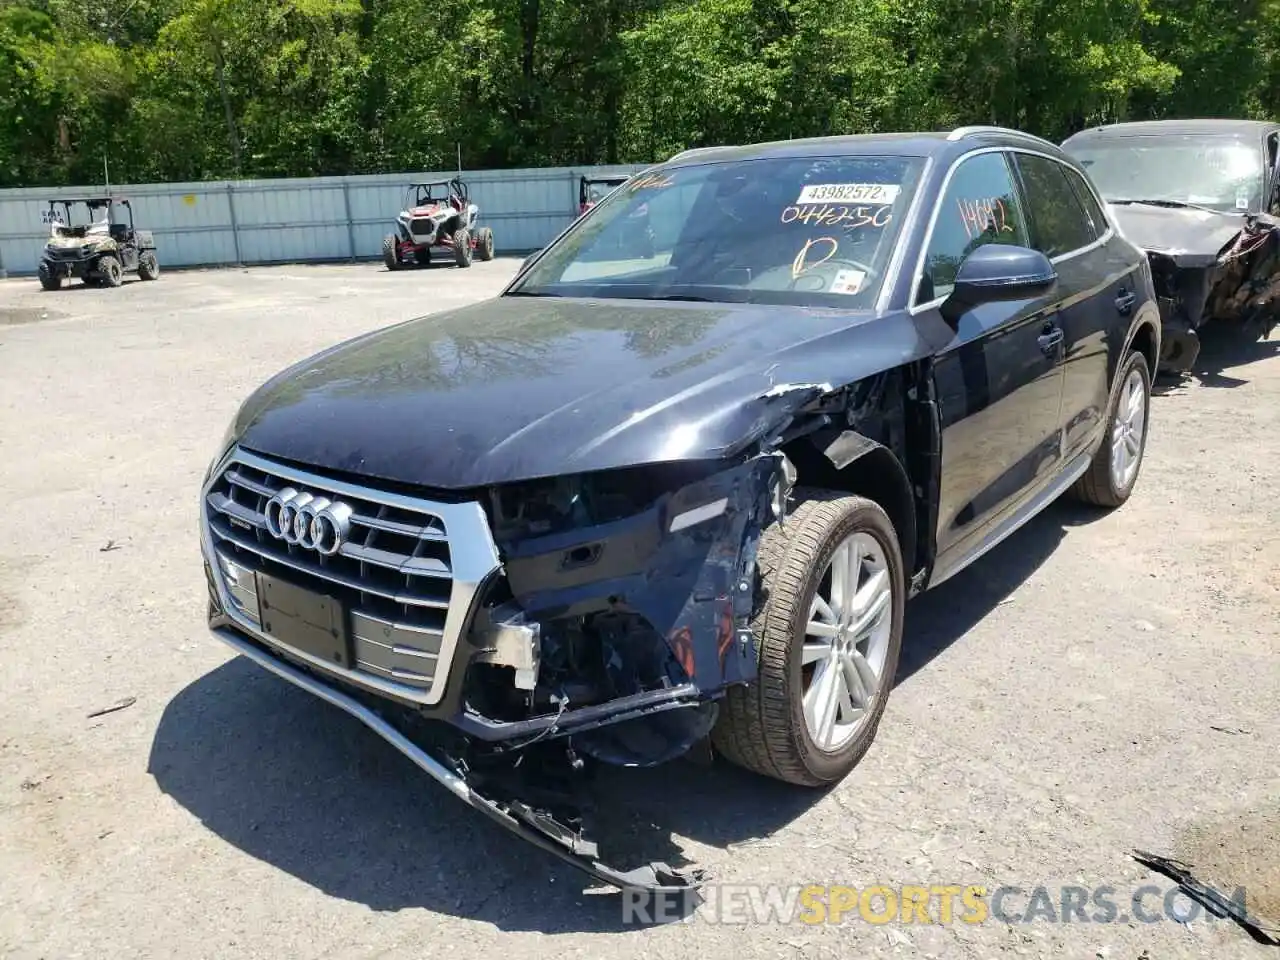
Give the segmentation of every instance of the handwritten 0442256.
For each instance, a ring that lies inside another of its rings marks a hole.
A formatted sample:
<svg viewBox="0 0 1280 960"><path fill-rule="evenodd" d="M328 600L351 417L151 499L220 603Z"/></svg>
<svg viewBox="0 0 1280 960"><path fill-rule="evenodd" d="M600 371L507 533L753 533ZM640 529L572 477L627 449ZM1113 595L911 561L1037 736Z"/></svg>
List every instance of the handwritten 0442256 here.
<svg viewBox="0 0 1280 960"><path fill-rule="evenodd" d="M887 226L892 216L892 208L884 205L851 207L846 205L812 204L786 206L781 212L780 221L784 224L800 222L813 226L842 226L853 229L869 226L880 228Z"/></svg>

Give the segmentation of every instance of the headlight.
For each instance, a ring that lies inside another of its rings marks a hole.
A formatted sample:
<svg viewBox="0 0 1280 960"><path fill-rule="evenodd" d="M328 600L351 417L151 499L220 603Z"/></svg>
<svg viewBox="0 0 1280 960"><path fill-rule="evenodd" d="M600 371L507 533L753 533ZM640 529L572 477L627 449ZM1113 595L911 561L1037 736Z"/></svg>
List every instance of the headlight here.
<svg viewBox="0 0 1280 960"><path fill-rule="evenodd" d="M665 494L679 495L674 515L676 530L720 516L728 507L726 492L714 485L703 488L703 483L728 469L725 464L710 460L658 464L509 484L490 488L489 510L495 538L498 542L549 535L600 525L645 512Z"/></svg>
<svg viewBox="0 0 1280 960"><path fill-rule="evenodd" d="M226 455L237 439L236 425L239 418L239 411L230 421L216 449L215 454L207 466L202 482L202 486L208 482L215 468Z"/></svg>

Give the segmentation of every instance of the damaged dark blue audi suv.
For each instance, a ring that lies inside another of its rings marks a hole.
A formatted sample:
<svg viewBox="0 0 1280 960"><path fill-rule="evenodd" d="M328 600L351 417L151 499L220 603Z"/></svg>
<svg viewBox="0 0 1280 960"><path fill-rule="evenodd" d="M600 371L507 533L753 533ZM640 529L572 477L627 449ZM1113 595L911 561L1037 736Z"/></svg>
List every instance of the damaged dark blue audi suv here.
<svg viewBox="0 0 1280 960"><path fill-rule="evenodd" d="M848 774L871 745L894 681L908 597L954 576L1064 493L1103 507L1121 506L1134 490L1146 444L1151 378L1161 351L1161 327L1147 256L1120 235L1087 175L1055 144L1011 130L978 126L949 132L838 137L686 151L631 178L524 263L500 297L382 329L338 345L280 372L243 402L201 486L201 534L212 632L242 656L361 720L454 794L524 838L618 887L678 891L705 880L697 867L610 864L584 829L581 802L599 765L647 767L708 750L752 771L806 788L828 786Z"/></svg>

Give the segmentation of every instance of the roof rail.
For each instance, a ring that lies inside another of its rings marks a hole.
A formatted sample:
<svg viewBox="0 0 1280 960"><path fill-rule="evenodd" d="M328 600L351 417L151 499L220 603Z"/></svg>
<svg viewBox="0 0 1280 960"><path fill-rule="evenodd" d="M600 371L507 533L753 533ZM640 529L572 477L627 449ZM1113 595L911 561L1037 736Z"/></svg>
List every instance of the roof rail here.
<svg viewBox="0 0 1280 960"><path fill-rule="evenodd" d="M683 159L696 155L713 153L721 151L733 149L732 145L720 145L718 146L709 146L697 148L691 148L677 153L668 158L667 162Z"/></svg>
<svg viewBox="0 0 1280 960"><path fill-rule="evenodd" d="M947 141L957 141L966 137L986 133L998 133L1056 147L1052 142L1038 136L1015 129L993 125L973 125L956 128L947 135Z"/></svg>

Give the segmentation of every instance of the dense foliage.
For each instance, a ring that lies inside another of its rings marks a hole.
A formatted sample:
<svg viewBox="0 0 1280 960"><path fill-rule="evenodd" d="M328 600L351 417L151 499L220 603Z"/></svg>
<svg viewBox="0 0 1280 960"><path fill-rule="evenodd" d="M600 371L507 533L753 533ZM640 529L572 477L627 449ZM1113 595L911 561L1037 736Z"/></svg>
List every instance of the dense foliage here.
<svg viewBox="0 0 1280 960"><path fill-rule="evenodd" d="M744 0L0 0L0 186L99 182L107 155L114 180L131 182L383 172L452 167L458 142L467 168L649 161L689 146L845 132L938 128L969 122L1010 124L1057 140L1087 123L1178 116L1260 116L1280 111L1280 0Z"/></svg>

